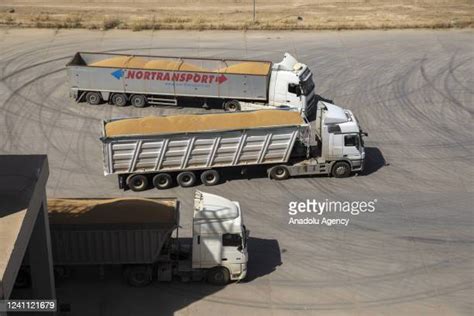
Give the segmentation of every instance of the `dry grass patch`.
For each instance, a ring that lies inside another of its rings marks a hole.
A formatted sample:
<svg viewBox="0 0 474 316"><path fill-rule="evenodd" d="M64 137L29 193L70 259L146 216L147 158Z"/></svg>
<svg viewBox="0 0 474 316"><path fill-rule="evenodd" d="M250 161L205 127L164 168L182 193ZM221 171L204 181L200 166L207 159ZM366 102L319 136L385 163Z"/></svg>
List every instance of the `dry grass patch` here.
<svg viewBox="0 0 474 316"><path fill-rule="evenodd" d="M439 28L470 27L474 25L474 6L470 0L332 0L257 0L257 20L253 22L253 0L203 0L192 2L185 0L143 0L131 2L117 2L115 6L106 1L80 2L73 0L45 0L40 3L33 0L4 0L0 5L0 25L31 27L52 27L59 28L66 27L102 29L128 28L135 31L169 29L204 30L321 30L366 29L421 28Z"/></svg>

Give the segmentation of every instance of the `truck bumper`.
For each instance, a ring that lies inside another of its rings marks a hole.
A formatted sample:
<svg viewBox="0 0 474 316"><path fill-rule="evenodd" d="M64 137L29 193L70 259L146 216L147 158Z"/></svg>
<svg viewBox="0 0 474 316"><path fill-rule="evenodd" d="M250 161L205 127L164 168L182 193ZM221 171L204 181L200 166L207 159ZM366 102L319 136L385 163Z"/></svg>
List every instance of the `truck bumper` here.
<svg viewBox="0 0 474 316"><path fill-rule="evenodd" d="M362 160L352 160L351 162L352 168L352 172L359 172L363 171L364 167L364 159L360 159Z"/></svg>
<svg viewBox="0 0 474 316"><path fill-rule="evenodd" d="M231 274L231 280L234 281L239 281L245 279L245 278L247 274L247 266L246 264L242 264L241 266L241 270L240 274Z"/></svg>

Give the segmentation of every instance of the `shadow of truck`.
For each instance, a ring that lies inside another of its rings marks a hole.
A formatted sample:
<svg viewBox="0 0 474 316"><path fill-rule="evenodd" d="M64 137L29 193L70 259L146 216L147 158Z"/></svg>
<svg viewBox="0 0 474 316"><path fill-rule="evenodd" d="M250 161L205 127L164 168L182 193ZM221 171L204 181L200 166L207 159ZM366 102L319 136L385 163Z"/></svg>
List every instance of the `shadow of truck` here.
<svg viewBox="0 0 474 316"><path fill-rule="evenodd" d="M383 167L389 165L386 161L382 153L378 148L374 147L365 147L365 154L366 154L365 158L364 169L360 174L362 176L366 176L371 174L377 171Z"/></svg>
<svg viewBox="0 0 474 316"><path fill-rule="evenodd" d="M229 288L211 285L204 282L181 282L177 280L170 282L160 282L154 281L150 286L138 288L128 286L122 279L122 271L119 267L105 266L102 274L97 266L78 266L73 268L70 277L58 283L56 288L58 303L62 311L57 315L87 315L91 316L108 315L156 315L165 316L172 315L194 303L225 289L231 293L238 290L239 284L228 285ZM280 248L277 240L249 237L248 244L249 259L247 278L240 283L247 283L270 274L281 264ZM15 289L13 297L17 299L29 298L31 288ZM216 301L222 300L221 296L215 296L211 300Z"/></svg>

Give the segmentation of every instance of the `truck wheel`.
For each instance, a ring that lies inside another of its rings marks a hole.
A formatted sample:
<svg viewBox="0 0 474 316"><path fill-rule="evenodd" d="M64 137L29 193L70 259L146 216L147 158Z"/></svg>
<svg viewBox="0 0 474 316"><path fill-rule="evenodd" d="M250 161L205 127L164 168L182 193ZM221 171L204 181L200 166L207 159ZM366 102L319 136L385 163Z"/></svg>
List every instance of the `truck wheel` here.
<svg viewBox="0 0 474 316"><path fill-rule="evenodd" d="M117 93L118 94L114 94L111 99L112 103L116 106L121 107L125 106L127 103L127 97L125 94Z"/></svg>
<svg viewBox="0 0 474 316"><path fill-rule="evenodd" d="M351 170L350 165L346 162L339 161L334 164L332 170L332 176L336 177L337 178L342 178L349 177L351 172Z"/></svg>
<svg viewBox="0 0 474 316"><path fill-rule="evenodd" d="M100 93L96 92L88 92L85 98L87 103L88 103L91 105L98 105L101 103L102 99Z"/></svg>
<svg viewBox="0 0 474 316"><path fill-rule="evenodd" d="M182 172L178 174L177 179L178 184L182 187L189 187L193 186L196 182L196 175L192 172Z"/></svg>
<svg viewBox="0 0 474 316"><path fill-rule="evenodd" d="M218 171L211 169L212 170L207 170L202 173L200 177L202 183L207 186L212 186L218 184L220 179L220 176Z"/></svg>
<svg viewBox="0 0 474 316"><path fill-rule="evenodd" d="M283 165L277 165L279 166L272 167L270 171L270 178L276 180L284 180L288 178L289 178L289 172L287 167Z"/></svg>
<svg viewBox="0 0 474 316"><path fill-rule="evenodd" d="M144 191L148 186L148 180L146 176L142 175L130 175L127 179L127 184L129 188L133 191L137 192L140 191Z"/></svg>
<svg viewBox="0 0 474 316"><path fill-rule="evenodd" d="M143 287L149 285L152 281L152 268L149 266L143 265L139 265L137 266L131 266L126 268L125 273L125 277L128 284L134 287Z"/></svg>
<svg viewBox="0 0 474 316"><path fill-rule="evenodd" d="M153 177L153 185L158 189L167 189L171 187L173 181L172 180L172 176L167 173L159 173Z"/></svg>
<svg viewBox="0 0 474 316"><path fill-rule="evenodd" d="M224 267L217 267L210 269L207 273L207 281L211 284L216 285L220 285L220 286L228 284L230 282L230 278L229 271Z"/></svg>
<svg viewBox="0 0 474 316"><path fill-rule="evenodd" d="M240 103L236 100L229 100L224 103L224 110L230 112L236 112L241 110L241 108Z"/></svg>
<svg viewBox="0 0 474 316"><path fill-rule="evenodd" d="M130 100L130 102L134 107L141 108L145 107L147 105L147 101L145 96L143 95L133 95Z"/></svg>

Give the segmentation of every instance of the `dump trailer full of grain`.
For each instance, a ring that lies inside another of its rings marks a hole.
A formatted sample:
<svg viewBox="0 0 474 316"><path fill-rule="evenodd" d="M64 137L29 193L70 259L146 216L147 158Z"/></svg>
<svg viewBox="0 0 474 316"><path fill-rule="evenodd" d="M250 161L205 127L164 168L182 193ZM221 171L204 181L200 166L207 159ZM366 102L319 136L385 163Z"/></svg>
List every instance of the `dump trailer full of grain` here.
<svg viewBox="0 0 474 316"><path fill-rule="evenodd" d="M339 176L348 176L351 172L361 170L363 158L362 142L354 140L348 144L355 149L348 150L345 157L343 151L343 137L360 137L359 127L351 112L347 112L336 106L329 104L318 112L320 125L318 137L322 138L318 143L310 125L304 121L297 112L274 110L266 110L250 112L150 117L103 121L103 137L104 171L105 175L116 174L119 178L119 187L136 191L144 190L151 184L160 189L170 188L175 181L181 186L188 187L193 186L199 177L204 185L214 185L219 183L221 177L229 168L242 170L248 166L260 166L266 168L271 178L280 180L292 176L318 174L332 174L334 163L339 163L340 172L332 175ZM328 133L325 118L332 125L344 128L344 132L332 137Z"/></svg>
<svg viewBox="0 0 474 316"><path fill-rule="evenodd" d="M208 193L196 191L194 201L192 239L179 237L179 225L180 203L175 199L145 198L112 198L52 199L48 200L48 207L53 258L56 271L63 271L75 266L105 266L110 265L121 266L124 270L123 276L132 286L145 286L155 279L159 281L171 281L173 275L188 280L198 280L206 278L212 283L225 284L232 280L239 280L245 277L247 269L247 241L248 233L245 228L239 203ZM224 236L232 237L233 244L226 243ZM220 256L223 252L227 253L227 259ZM212 249L208 246L212 241Z"/></svg>
<svg viewBox="0 0 474 316"><path fill-rule="evenodd" d="M48 199L48 207L50 222L53 257L55 265L147 264L157 262L162 249L179 223L179 203L174 199L162 199L117 198L113 199Z"/></svg>
<svg viewBox="0 0 474 316"><path fill-rule="evenodd" d="M282 62L274 64L270 61L226 59L171 57L78 52L67 65L71 96L78 102L85 101L94 105L106 102L119 106L130 104L141 108L148 104L159 105L167 105L188 104L210 106L218 106L228 111L234 111L253 108L257 105L276 107L293 108L303 112L311 105L315 105L314 85L311 72L307 66L298 62L290 55L286 53Z"/></svg>
<svg viewBox="0 0 474 316"><path fill-rule="evenodd" d="M250 165L277 164L287 162L293 149L301 126L305 124L299 113L275 110L249 112L151 117L105 121L103 127L103 142L105 174L118 174L121 187L129 187L135 190L145 189L148 185L147 175L157 175L152 183L159 188L168 188L172 184L175 173L180 172L176 178L179 184L184 187L192 186L196 181L197 172L202 171L201 180L208 185L216 184L219 180L218 170L227 167L241 167Z"/></svg>

